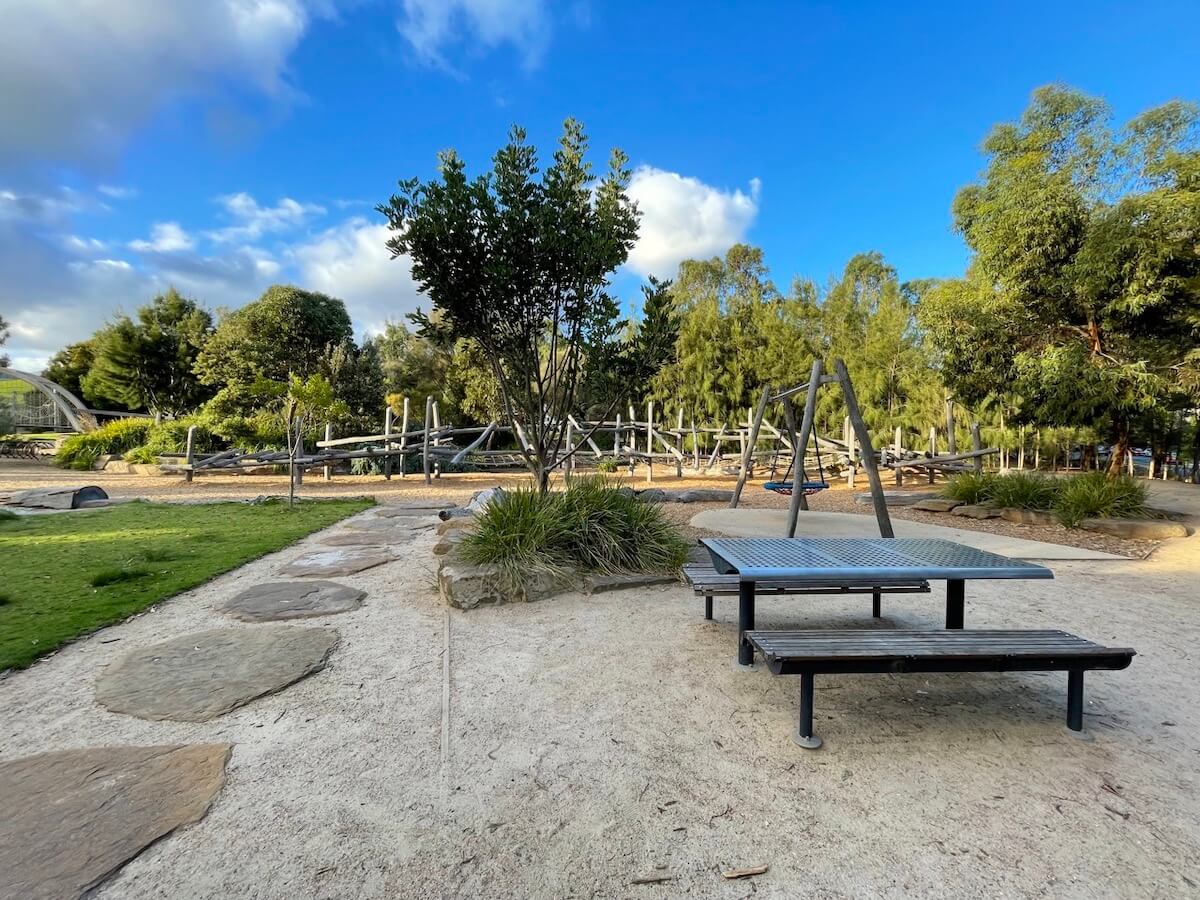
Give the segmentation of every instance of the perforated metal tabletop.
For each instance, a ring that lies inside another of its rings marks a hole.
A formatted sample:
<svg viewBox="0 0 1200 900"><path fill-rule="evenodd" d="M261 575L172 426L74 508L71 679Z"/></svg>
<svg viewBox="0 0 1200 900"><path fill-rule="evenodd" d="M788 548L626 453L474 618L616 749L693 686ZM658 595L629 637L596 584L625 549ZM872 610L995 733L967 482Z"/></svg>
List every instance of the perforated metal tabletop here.
<svg viewBox="0 0 1200 900"><path fill-rule="evenodd" d="M700 541L709 551L715 568L719 574L738 574L740 581L767 582L774 580L825 582L839 579L872 580L882 584L915 579L957 580L976 579L1051 579L1054 574L1045 567L944 540L891 538L705 538Z"/></svg>

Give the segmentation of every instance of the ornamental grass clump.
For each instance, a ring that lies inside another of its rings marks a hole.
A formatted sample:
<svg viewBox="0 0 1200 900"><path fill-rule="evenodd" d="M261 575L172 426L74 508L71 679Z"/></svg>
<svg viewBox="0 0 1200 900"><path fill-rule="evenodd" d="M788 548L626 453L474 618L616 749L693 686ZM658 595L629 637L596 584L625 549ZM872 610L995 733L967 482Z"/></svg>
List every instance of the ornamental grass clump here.
<svg viewBox="0 0 1200 900"><path fill-rule="evenodd" d="M537 575L566 576L576 571L607 574L675 572L686 559L688 545L656 504L640 501L630 494L610 487L599 477L578 480L562 493L541 493L534 490L514 490L488 505L461 545L460 553L467 562L497 566L508 585L516 587Z"/></svg>
<svg viewBox="0 0 1200 900"><path fill-rule="evenodd" d="M991 487L997 476L990 474L963 473L952 477L943 488L941 492L942 496L966 504L978 504L986 502L989 498Z"/></svg>
<svg viewBox="0 0 1200 900"><path fill-rule="evenodd" d="M1145 485L1129 476L1108 477L1102 472L1090 472L1065 480L1055 507L1056 514L1060 522L1069 527L1077 527L1085 518L1118 518L1139 517L1145 515L1147 494Z"/></svg>
<svg viewBox="0 0 1200 900"><path fill-rule="evenodd" d="M1053 508L1061 492L1063 481L1036 473L1018 472L993 478L986 492L988 501L996 507L1035 510L1048 510Z"/></svg>

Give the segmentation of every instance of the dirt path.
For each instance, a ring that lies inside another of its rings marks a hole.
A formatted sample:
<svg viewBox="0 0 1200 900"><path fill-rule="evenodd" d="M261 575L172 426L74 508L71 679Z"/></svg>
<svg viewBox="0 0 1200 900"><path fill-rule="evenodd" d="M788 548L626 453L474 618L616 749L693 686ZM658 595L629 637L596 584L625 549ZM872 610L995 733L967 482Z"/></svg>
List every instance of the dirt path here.
<svg viewBox="0 0 1200 900"><path fill-rule="evenodd" d="M205 820L151 847L99 891L99 897L226 896L275 897L702 897L1187 896L1200 890L1200 689L1195 682L1200 538L1169 542L1148 560L1055 564L1055 582L971 584L967 604L968 627L1065 627L1092 639L1134 646L1140 653L1129 671L1088 675L1086 721L1089 743L1064 727L1065 677L1039 674L866 676L817 679L816 712L826 748L811 754L792 745L796 694L794 682L734 667L734 604L719 600L717 621L705 622L691 593L678 587L560 598L524 606L448 612L436 598L430 536L405 547L399 561L340 580L369 592L362 610L304 624L337 627L343 640L326 671L205 725L154 723L106 712L93 702L94 675L130 646L210 627L252 628L216 613L213 607L319 542L316 535L0 680L0 759L51 749L122 743L232 741L228 783ZM761 605L760 626L862 627L871 620L856 600L788 598ZM940 621L942 598L887 598L882 627L928 627ZM721 868L771 864L752 884L721 879ZM630 885L646 873L672 876L661 884Z"/></svg>

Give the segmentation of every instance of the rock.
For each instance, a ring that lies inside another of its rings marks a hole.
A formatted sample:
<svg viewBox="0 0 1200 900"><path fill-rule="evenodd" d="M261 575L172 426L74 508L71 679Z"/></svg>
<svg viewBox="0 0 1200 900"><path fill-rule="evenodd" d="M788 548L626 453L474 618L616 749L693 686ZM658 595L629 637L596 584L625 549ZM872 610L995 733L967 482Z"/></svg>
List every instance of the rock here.
<svg viewBox="0 0 1200 900"><path fill-rule="evenodd" d="M352 548L336 549L310 552L292 561L278 570L280 574L302 576L325 577L354 574L391 561L393 557L381 548Z"/></svg>
<svg viewBox="0 0 1200 900"><path fill-rule="evenodd" d="M678 578L672 575L654 574L629 574L625 575L596 575L588 576L584 581L584 592L588 594L595 594L634 588L678 584Z"/></svg>
<svg viewBox="0 0 1200 900"><path fill-rule="evenodd" d="M640 501L650 503L662 503L667 501L668 496L666 491L658 488L651 488L647 489L634 491L634 497Z"/></svg>
<svg viewBox="0 0 1200 900"><path fill-rule="evenodd" d="M450 532L472 527L475 523L473 517L468 516L448 519L438 524L436 530L439 535L444 535Z"/></svg>
<svg viewBox="0 0 1200 900"><path fill-rule="evenodd" d="M380 506L375 511L376 516L386 518L397 518L431 516L436 516L442 511L453 508L457 504L447 501L417 501L412 503Z"/></svg>
<svg viewBox="0 0 1200 900"><path fill-rule="evenodd" d="M452 551L467 537L467 533L460 529L449 532L441 536L437 542L433 545L432 552L437 556L444 556L448 554Z"/></svg>
<svg viewBox="0 0 1200 900"><path fill-rule="evenodd" d="M693 488L679 492L675 498L676 502L684 503L703 502L729 502L733 496L733 490L710 488Z"/></svg>
<svg viewBox="0 0 1200 900"><path fill-rule="evenodd" d="M338 633L332 629L275 625L259 627L218 629L189 634L132 651L105 670L96 683L96 700L109 710L151 720L201 722L210 720L268 694L274 693L321 669L338 643Z"/></svg>
<svg viewBox="0 0 1200 900"><path fill-rule="evenodd" d="M439 511L437 515L439 519L445 521L457 518L468 518L473 515L472 511L464 507L456 507L458 506Z"/></svg>
<svg viewBox="0 0 1200 900"><path fill-rule="evenodd" d="M102 465L98 463L93 467L109 473L118 474L129 474L131 471L131 464L123 459L115 458L111 458Z"/></svg>
<svg viewBox="0 0 1200 900"><path fill-rule="evenodd" d="M961 501L945 498L931 497L919 501L912 505L912 509L933 512L949 512L959 506L963 505Z"/></svg>
<svg viewBox="0 0 1200 900"><path fill-rule="evenodd" d="M1083 520L1080 527L1090 530L1132 540L1162 540L1187 536L1192 532L1184 523L1162 520L1120 518L1089 518Z"/></svg>
<svg viewBox="0 0 1200 900"><path fill-rule="evenodd" d="M375 532L381 534L396 536L398 540L414 536L422 531L436 527L439 523L438 519L431 517L378 519L357 517L346 521L343 526L348 529L363 532Z"/></svg>
<svg viewBox="0 0 1200 900"><path fill-rule="evenodd" d="M322 538L321 543L328 546L363 547L384 548L410 542L419 532L406 529L400 529L393 532L379 530L353 529L346 529L336 531Z"/></svg>
<svg viewBox="0 0 1200 900"><path fill-rule="evenodd" d="M43 753L0 763L0 793L5 809L0 821L0 896L33 900L81 896L95 888L150 845L179 828L202 819L225 783L225 770L232 744L216 744L100 747Z"/></svg>
<svg viewBox="0 0 1200 900"><path fill-rule="evenodd" d="M439 570L438 576L439 590L442 599L447 605L461 609L472 609L482 605L494 605L510 602L510 598L500 590L500 576L499 569L493 566L476 566L461 564L443 564Z"/></svg>
<svg viewBox="0 0 1200 900"><path fill-rule="evenodd" d="M439 592L443 601L448 605L463 609L472 609L480 606L530 602L547 598L571 589L577 585L579 576L572 574L560 576L541 573L530 576L524 584L511 590L502 578L498 567L490 565L470 565L457 562L443 562L438 573Z"/></svg>
<svg viewBox="0 0 1200 900"><path fill-rule="evenodd" d="M242 621L261 622L317 617L337 614L360 608L366 593L361 590L329 581L297 581L258 584L245 589L224 604L221 611Z"/></svg>
<svg viewBox="0 0 1200 900"><path fill-rule="evenodd" d="M91 485L80 487L41 488L22 491L12 495L9 502L13 505L29 508L38 508L62 510L79 509L84 502L109 499L107 494L100 486Z"/></svg>
<svg viewBox="0 0 1200 900"><path fill-rule="evenodd" d="M1058 524L1058 521L1052 512L1044 510L1036 510L1013 508L1003 508L1001 514L1003 519L1015 523L1042 526L1052 526Z"/></svg>
<svg viewBox="0 0 1200 900"><path fill-rule="evenodd" d="M938 492L924 491L908 491L904 492L884 491L883 494L886 505L900 507L913 506L922 501L939 497ZM868 493L860 493L855 496L855 503L859 505L869 505L873 503L872 494Z"/></svg>
<svg viewBox="0 0 1200 900"><path fill-rule="evenodd" d="M157 463L151 464L134 463L129 465L129 473L140 476L162 476L170 473L163 471Z"/></svg>
<svg viewBox="0 0 1200 900"><path fill-rule="evenodd" d="M961 505L952 510L951 514L955 516L967 517L975 519L988 519L999 518L1002 511L996 508L982 505Z"/></svg>

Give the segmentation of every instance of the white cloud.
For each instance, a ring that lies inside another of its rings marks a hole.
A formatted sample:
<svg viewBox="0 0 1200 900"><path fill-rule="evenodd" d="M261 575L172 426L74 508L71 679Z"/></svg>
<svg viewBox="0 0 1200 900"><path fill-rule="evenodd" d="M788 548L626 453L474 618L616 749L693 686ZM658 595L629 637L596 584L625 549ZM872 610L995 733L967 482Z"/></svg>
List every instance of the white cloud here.
<svg viewBox="0 0 1200 900"><path fill-rule="evenodd" d="M142 252L169 253L193 249L195 243L192 237L176 222L154 223L151 229L151 235L150 240L134 240L129 243L130 248Z"/></svg>
<svg viewBox="0 0 1200 900"><path fill-rule="evenodd" d="M96 190L101 194L114 200L127 199L137 196L137 190L129 187L105 184L101 184Z"/></svg>
<svg viewBox="0 0 1200 900"><path fill-rule="evenodd" d="M360 217L354 217L293 248L291 253L303 286L344 299L359 332L377 332L388 321L399 321L404 315L422 305L428 308L427 298L420 297L411 276L409 259L403 257L393 260L385 244L390 234L386 225L371 223Z"/></svg>
<svg viewBox="0 0 1200 900"><path fill-rule="evenodd" d="M672 277L682 259L703 258L721 253L742 239L758 214L760 186L759 179L751 179L748 194L740 190L724 191L706 184L695 178L647 166L640 166L634 171L628 191L629 196L636 201L642 214L638 240L629 257L628 267L639 274Z"/></svg>
<svg viewBox="0 0 1200 900"><path fill-rule="evenodd" d="M402 11L397 27L422 62L450 69L445 54L452 45L478 45L490 50L506 43L514 46L521 55L526 68L533 68L539 63L549 37L550 17L545 0L403 0Z"/></svg>
<svg viewBox="0 0 1200 900"><path fill-rule="evenodd" d="M261 207L252 195L244 192L218 197L217 201L237 224L205 233L211 239L220 242L257 240L265 234L285 231L301 226L308 220L325 214L326 210L317 204L304 203L285 197L272 207Z"/></svg>
<svg viewBox="0 0 1200 900"><path fill-rule="evenodd" d="M240 88L275 97L287 96L286 63L318 8L306 0L203 0L199 2L164 2L160 0L9 0L4 5L4 24L0 35L0 161L90 163L113 159L130 135L169 102L181 96L206 99Z"/></svg>

